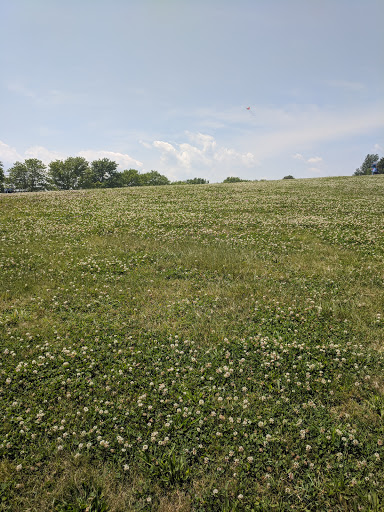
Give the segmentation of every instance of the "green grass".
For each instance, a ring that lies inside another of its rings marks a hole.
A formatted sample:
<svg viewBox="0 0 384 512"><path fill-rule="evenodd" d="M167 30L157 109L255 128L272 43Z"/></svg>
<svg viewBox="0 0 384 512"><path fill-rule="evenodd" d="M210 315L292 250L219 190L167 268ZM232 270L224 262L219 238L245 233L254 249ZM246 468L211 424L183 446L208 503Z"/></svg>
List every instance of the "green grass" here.
<svg viewBox="0 0 384 512"><path fill-rule="evenodd" d="M360 177L175 187L2 195L0 199L0 511L160 511L384 511L384 355L383 351L384 253L383 178Z"/></svg>

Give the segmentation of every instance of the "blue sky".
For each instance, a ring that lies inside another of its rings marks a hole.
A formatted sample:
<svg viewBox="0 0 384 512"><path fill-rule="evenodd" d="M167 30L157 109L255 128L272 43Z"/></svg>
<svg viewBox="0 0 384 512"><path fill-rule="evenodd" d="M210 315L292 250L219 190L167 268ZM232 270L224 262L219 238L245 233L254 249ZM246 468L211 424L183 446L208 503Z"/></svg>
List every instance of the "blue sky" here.
<svg viewBox="0 0 384 512"><path fill-rule="evenodd" d="M202 177L216 183L231 175L247 179L280 179L289 173L298 178L351 175L369 152L384 156L384 0L65 0L0 0L0 159L7 170L15 161L33 157L47 162L80 154L90 160L106 157L119 163L120 169L135 168L142 172L157 170L172 180Z"/></svg>

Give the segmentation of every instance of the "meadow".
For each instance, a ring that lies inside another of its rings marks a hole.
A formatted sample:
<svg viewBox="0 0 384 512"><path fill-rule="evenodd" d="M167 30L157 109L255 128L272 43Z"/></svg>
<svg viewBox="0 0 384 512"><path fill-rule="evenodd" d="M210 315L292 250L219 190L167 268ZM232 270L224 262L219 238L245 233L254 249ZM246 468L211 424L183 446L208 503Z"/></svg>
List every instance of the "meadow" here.
<svg viewBox="0 0 384 512"><path fill-rule="evenodd" d="M236 511L384 511L384 286L384 176L363 176L230 184L153 187L0 195L0 511L75 512L171 511L175 512Z"/></svg>

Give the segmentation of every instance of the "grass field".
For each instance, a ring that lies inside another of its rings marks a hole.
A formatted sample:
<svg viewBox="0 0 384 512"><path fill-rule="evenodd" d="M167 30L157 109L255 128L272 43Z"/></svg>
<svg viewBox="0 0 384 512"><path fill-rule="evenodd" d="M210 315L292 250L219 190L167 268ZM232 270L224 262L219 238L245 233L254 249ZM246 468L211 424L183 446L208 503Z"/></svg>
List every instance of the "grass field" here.
<svg viewBox="0 0 384 512"><path fill-rule="evenodd" d="M0 455L0 510L48 512L188 511L384 511L384 286L384 176L354 177L211 185L0 195Z"/></svg>

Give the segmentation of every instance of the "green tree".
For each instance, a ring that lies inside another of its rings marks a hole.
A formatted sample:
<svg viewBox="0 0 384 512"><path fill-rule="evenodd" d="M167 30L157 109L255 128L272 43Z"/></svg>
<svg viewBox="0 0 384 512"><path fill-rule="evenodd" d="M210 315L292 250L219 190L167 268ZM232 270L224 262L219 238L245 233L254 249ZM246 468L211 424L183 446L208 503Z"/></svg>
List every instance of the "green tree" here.
<svg viewBox="0 0 384 512"><path fill-rule="evenodd" d="M121 174L121 178L122 186L125 187L141 186L142 183L141 183L139 171L138 171L134 169L130 169L128 170L124 170Z"/></svg>
<svg viewBox="0 0 384 512"><path fill-rule="evenodd" d="M9 169L9 182L17 189L25 191L37 191L46 189L48 185L47 173L46 172L46 167L42 161L37 159L27 159L23 162L25 163L17 162Z"/></svg>
<svg viewBox="0 0 384 512"><path fill-rule="evenodd" d="M156 171L152 171L140 175L140 181L143 186L150 186L169 185L170 183L169 179L165 176L160 174L160 173Z"/></svg>
<svg viewBox="0 0 384 512"><path fill-rule="evenodd" d="M121 186L120 181L120 174L117 170L118 165L117 163L106 158L93 161L90 165L79 178L78 187L83 189L94 188L106 188L118 186Z"/></svg>
<svg viewBox="0 0 384 512"><path fill-rule="evenodd" d="M238 177L226 177L228 178L224 179L223 183L234 183L246 181Z"/></svg>
<svg viewBox="0 0 384 512"><path fill-rule="evenodd" d="M99 186L106 187L114 186L114 182L118 173L117 169L118 165L116 162L112 161L107 158L96 160L91 163L91 169L93 176L95 186Z"/></svg>
<svg viewBox="0 0 384 512"><path fill-rule="evenodd" d="M49 164L49 175L53 184L60 189L67 190L79 188L80 179L84 175L88 168L88 163L84 157L69 157L64 161L58 160L54 161Z"/></svg>
<svg viewBox="0 0 384 512"><path fill-rule="evenodd" d="M384 157L382 157L377 163L377 169L379 174L384 174Z"/></svg>
<svg viewBox="0 0 384 512"><path fill-rule="evenodd" d="M291 175L287 175L286 177L285 175L283 179L293 179L295 178Z"/></svg>
<svg viewBox="0 0 384 512"><path fill-rule="evenodd" d="M5 175L3 167L3 164L0 160L0 191L3 192L4 190Z"/></svg>
<svg viewBox="0 0 384 512"><path fill-rule="evenodd" d="M358 168L356 170L354 173L355 176L366 175L370 175L371 173L372 165L377 163L380 157L376 154L368 154L365 159L362 165Z"/></svg>
<svg viewBox="0 0 384 512"><path fill-rule="evenodd" d="M94 175L90 167L89 166L81 176L80 176L78 184L78 188L83 189L88 189L93 188L97 185L95 185Z"/></svg>
<svg viewBox="0 0 384 512"><path fill-rule="evenodd" d="M208 184L209 182L209 181L203 178L196 178L198 177L191 179L187 179L186 182L188 184Z"/></svg>

